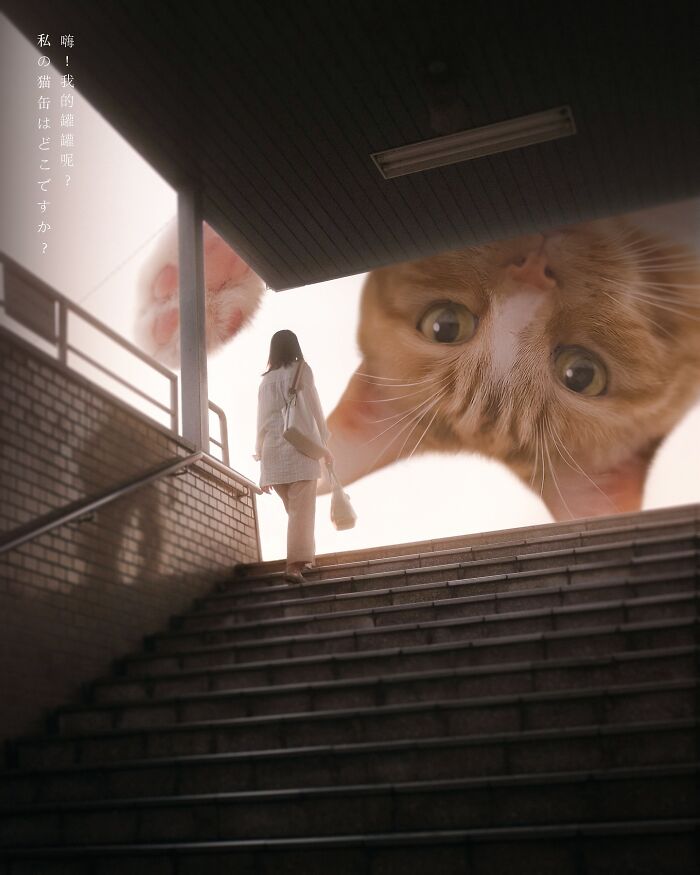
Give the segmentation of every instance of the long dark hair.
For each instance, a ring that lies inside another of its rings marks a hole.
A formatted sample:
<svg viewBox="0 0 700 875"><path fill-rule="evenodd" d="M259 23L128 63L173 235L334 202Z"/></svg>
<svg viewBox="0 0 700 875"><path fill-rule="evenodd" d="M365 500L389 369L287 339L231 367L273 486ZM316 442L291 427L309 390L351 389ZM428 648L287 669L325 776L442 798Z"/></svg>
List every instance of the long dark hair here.
<svg viewBox="0 0 700 875"><path fill-rule="evenodd" d="M304 359L296 333L286 329L276 332L271 339L267 373L278 368Z"/></svg>

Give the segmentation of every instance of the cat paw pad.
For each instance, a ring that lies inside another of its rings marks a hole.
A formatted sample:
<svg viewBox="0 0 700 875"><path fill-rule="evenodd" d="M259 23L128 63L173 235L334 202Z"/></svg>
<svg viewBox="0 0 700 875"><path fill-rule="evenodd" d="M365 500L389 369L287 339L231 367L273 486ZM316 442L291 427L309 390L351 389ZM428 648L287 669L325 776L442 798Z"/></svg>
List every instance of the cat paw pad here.
<svg viewBox="0 0 700 875"><path fill-rule="evenodd" d="M243 259L235 253L215 231L205 223L203 230L207 348L210 353L236 335L252 316L259 305L264 288L263 282ZM139 306L136 327L137 340L144 350L162 362L175 366L179 364L179 281L177 223L173 222L166 230L142 268L138 286Z"/></svg>

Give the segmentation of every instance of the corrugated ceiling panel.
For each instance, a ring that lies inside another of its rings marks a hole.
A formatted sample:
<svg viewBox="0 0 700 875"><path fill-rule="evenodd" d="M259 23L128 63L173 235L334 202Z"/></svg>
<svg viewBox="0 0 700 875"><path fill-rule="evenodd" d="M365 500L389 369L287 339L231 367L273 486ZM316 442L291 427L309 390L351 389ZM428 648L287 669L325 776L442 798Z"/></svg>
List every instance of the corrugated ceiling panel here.
<svg viewBox="0 0 700 875"><path fill-rule="evenodd" d="M31 40L38 29L70 27L82 36L75 63L80 85L88 97L177 188L185 181L202 185L205 216L274 288L287 288L437 251L695 194L700 190L700 133L696 36L699 10L690 2L640 9L628 0L606 5L512 4L445 2L421 3L360 0L342 5L319 0L290 2L204 3L195 8L125 1L110 5L56 0L28 4L9 0L9 13ZM389 181L380 178L369 153L567 103L572 106L578 127L576 137ZM443 76L429 63L443 61L451 75Z"/></svg>

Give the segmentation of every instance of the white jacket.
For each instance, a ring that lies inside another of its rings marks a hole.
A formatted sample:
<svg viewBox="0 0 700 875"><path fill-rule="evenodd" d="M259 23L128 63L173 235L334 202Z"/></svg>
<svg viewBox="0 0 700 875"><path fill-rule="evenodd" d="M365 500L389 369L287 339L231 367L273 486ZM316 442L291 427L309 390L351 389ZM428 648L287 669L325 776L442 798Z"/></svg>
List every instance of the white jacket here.
<svg viewBox="0 0 700 875"><path fill-rule="evenodd" d="M318 461L299 452L282 436L284 411L297 366L297 361L265 374L259 387L255 457L261 460L260 486L318 479L321 475L321 467ZM304 395L306 404L316 421L322 439L326 443L330 434L322 409L310 366L304 361L297 390Z"/></svg>

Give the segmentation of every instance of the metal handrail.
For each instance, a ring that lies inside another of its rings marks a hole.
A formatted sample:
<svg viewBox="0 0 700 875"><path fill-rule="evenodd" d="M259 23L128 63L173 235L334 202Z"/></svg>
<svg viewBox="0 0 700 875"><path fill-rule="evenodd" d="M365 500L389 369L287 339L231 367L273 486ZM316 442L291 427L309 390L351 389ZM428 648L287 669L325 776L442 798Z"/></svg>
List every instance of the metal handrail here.
<svg viewBox="0 0 700 875"><path fill-rule="evenodd" d="M18 527L0 540L0 555L57 527L93 512L101 507L146 485L169 473L186 467L204 456L204 452L197 452L185 457L172 458L136 478L132 478L96 496L77 500L63 507L49 512L25 525Z"/></svg>
<svg viewBox="0 0 700 875"><path fill-rule="evenodd" d="M57 302L62 310L73 312L83 320L140 359L169 380L176 379L176 375L169 369L112 329L87 311L32 273L4 252L0 251L0 261L7 265L10 271ZM60 330L56 337L56 343L60 348ZM63 357L64 351L60 349L59 360Z"/></svg>
<svg viewBox="0 0 700 875"><path fill-rule="evenodd" d="M188 467L203 459L219 468L221 464L201 450L184 457L171 458L138 476L127 480L95 496L77 500L61 508L51 511L36 519L15 529L0 539L0 555L58 527L80 518L167 475ZM234 478L256 493L262 492L256 485L239 475ZM232 476L233 472L226 468L225 474Z"/></svg>
<svg viewBox="0 0 700 875"><path fill-rule="evenodd" d="M227 467L230 463L227 421L224 410L210 400L208 404L209 409L218 417L220 430L220 435L221 441L218 441L210 435L209 438L210 443L220 448L222 453L222 461Z"/></svg>
<svg viewBox="0 0 700 875"><path fill-rule="evenodd" d="M167 414L170 421L169 431L177 437L179 433L179 413L178 378L176 374L61 293L33 274L5 253L0 250L0 262L11 273L34 288L53 301L57 309L56 316L57 329L51 339L43 337L55 346L58 362L67 368L69 352L75 355L151 405ZM169 405L162 403L68 342L68 313L73 314L155 371L169 382ZM211 439L211 443L221 450L223 463L228 466L229 462L228 432L225 413L221 407L209 401L207 406L219 418L221 441ZM6 310L5 302L0 299L0 307Z"/></svg>
<svg viewBox="0 0 700 875"><path fill-rule="evenodd" d="M100 371L149 403L170 415L172 421L173 414L171 409L171 405L165 405L158 401L152 398L140 389L110 370L95 359L70 344L66 344L66 351L71 353L77 356L90 365Z"/></svg>

